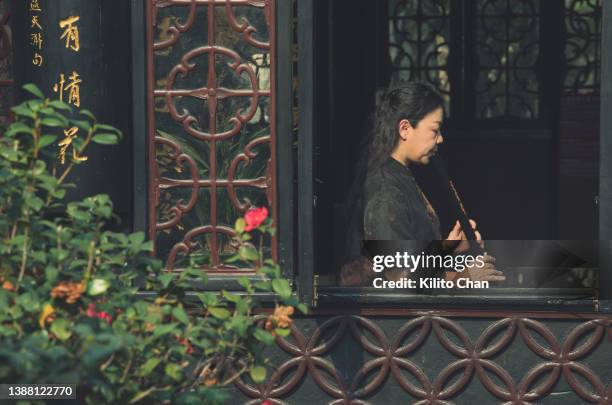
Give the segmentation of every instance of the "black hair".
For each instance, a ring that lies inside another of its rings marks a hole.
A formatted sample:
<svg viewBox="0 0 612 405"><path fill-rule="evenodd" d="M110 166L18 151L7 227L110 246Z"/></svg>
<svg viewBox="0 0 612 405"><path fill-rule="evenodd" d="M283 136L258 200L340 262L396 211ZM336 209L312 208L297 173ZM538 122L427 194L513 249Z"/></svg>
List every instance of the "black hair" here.
<svg viewBox="0 0 612 405"><path fill-rule="evenodd" d="M376 109L372 120L367 169L369 171L376 168L386 161L399 142L398 125L401 120L407 119L414 128L427 115L440 107L444 108L444 98L429 85L419 82L400 82L389 86L385 91L379 91L377 96Z"/></svg>
<svg viewBox="0 0 612 405"><path fill-rule="evenodd" d="M370 116L368 120L366 142L362 145L355 169L353 183L344 204L347 213L346 226L348 230L342 260L342 265L362 256L364 195L364 187L367 175L371 171L375 170L387 160L398 143L399 139L398 126L401 119L407 119L415 128L424 117L438 108L444 106L444 100L432 87L427 84L416 82L400 82L391 84L387 89L382 89L377 92L375 111Z"/></svg>

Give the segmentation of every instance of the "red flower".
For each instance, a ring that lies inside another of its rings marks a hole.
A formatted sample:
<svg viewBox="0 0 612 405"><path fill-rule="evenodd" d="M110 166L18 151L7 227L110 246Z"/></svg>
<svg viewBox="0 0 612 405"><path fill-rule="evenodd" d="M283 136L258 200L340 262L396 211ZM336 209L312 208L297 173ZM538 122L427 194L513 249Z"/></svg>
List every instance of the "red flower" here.
<svg viewBox="0 0 612 405"><path fill-rule="evenodd" d="M268 211L266 207L259 208L252 208L248 210L244 217L246 224L245 231L249 232L258 227L265 221L268 215Z"/></svg>
<svg viewBox="0 0 612 405"><path fill-rule="evenodd" d="M95 304L91 303L90 303L86 312L86 315L89 317L96 317L97 315L97 313L95 309Z"/></svg>
<svg viewBox="0 0 612 405"><path fill-rule="evenodd" d="M111 325L112 321L112 316L106 312L105 311L97 312L95 308L95 304L91 303L90 303L86 311L86 315L91 318L98 318L104 320Z"/></svg>
<svg viewBox="0 0 612 405"><path fill-rule="evenodd" d="M272 405L272 403L268 400L266 400L262 402L261 405Z"/></svg>
<svg viewBox="0 0 612 405"><path fill-rule="evenodd" d="M186 347L186 354L192 354L194 350L191 344L188 339L177 336L177 340L178 339L180 344Z"/></svg>
<svg viewBox="0 0 612 405"><path fill-rule="evenodd" d="M100 311L97 315L98 318L104 320L109 324L113 323L112 322L112 318L111 315L103 311L101 313Z"/></svg>

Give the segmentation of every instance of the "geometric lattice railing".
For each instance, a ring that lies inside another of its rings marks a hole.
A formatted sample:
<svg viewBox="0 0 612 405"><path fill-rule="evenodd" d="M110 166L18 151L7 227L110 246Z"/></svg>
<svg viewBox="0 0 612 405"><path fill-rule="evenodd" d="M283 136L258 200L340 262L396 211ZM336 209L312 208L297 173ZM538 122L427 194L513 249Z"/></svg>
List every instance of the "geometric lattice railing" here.
<svg viewBox="0 0 612 405"><path fill-rule="evenodd" d="M270 368L267 382L257 386L249 383L246 378L236 384L245 397L244 403L255 404L266 399L275 404L313 403L346 404L410 403L427 404L509 403L514 404L557 403L612 403L612 318L601 318L564 320L558 319L541 320L521 315L492 319L482 312L475 318L443 316L436 312L427 313L414 311L415 315L398 318L373 319L354 315L344 315L321 319L302 320L293 330L291 337L277 339L277 357Z"/></svg>

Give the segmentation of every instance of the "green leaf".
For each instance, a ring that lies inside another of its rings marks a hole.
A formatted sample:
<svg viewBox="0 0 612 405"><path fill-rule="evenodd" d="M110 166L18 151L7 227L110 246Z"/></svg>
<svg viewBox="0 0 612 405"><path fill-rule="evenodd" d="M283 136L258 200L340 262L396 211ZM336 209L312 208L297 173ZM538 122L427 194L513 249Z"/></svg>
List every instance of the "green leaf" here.
<svg viewBox="0 0 612 405"><path fill-rule="evenodd" d="M238 280L239 285L246 289L248 289L251 287L251 283L248 277L244 276L241 276Z"/></svg>
<svg viewBox="0 0 612 405"><path fill-rule="evenodd" d="M83 130L88 131L91 129L91 125L88 121L80 120L71 120L72 124Z"/></svg>
<svg viewBox="0 0 612 405"><path fill-rule="evenodd" d="M189 318L187 314L183 308L179 306L172 309L172 315L179 321L185 324L189 324Z"/></svg>
<svg viewBox="0 0 612 405"><path fill-rule="evenodd" d="M286 299L290 298L292 293L291 288L289 282L285 279L274 279L272 282L272 286L274 290L282 299Z"/></svg>
<svg viewBox="0 0 612 405"><path fill-rule="evenodd" d="M39 140L38 148L39 147L41 149L55 142L57 138L57 136L51 135L43 135Z"/></svg>
<svg viewBox="0 0 612 405"><path fill-rule="evenodd" d="M265 367L261 366L254 366L256 367L252 367L249 371L250 376L256 384L259 384L264 382L266 377L266 371Z"/></svg>
<svg viewBox="0 0 612 405"><path fill-rule="evenodd" d="M167 375L175 381L179 382L182 378L182 367L177 364L171 363L166 365L165 370L166 375Z"/></svg>
<svg viewBox="0 0 612 405"><path fill-rule="evenodd" d="M226 292L228 291L223 290L222 293L223 297L224 297L229 301L235 303L239 302L241 299L242 298L238 295L236 295Z"/></svg>
<svg viewBox="0 0 612 405"><path fill-rule="evenodd" d="M17 122L10 125L4 135L11 136L18 133L23 133L32 134L34 130L30 127L21 122Z"/></svg>
<svg viewBox="0 0 612 405"><path fill-rule="evenodd" d="M218 300L217 296L211 292L206 292L204 293L200 293L196 295L200 300L205 307L209 306L213 306L217 304Z"/></svg>
<svg viewBox="0 0 612 405"><path fill-rule="evenodd" d="M242 245L244 246L240 246L239 251L238 253L243 260L254 261L260 260L259 259L259 254L255 248L248 246Z"/></svg>
<svg viewBox="0 0 612 405"><path fill-rule="evenodd" d="M44 118L40 121L42 125L50 127L64 127L64 123L60 120L56 118L51 117L48 117Z"/></svg>
<svg viewBox="0 0 612 405"><path fill-rule="evenodd" d="M98 278L91 280L88 285L87 294L91 296L96 296L105 293L110 286L110 284L107 280L99 278Z"/></svg>
<svg viewBox="0 0 612 405"><path fill-rule="evenodd" d="M129 404L133 404L138 402L152 393L158 389L159 388L155 385L154 385L149 388L145 390L139 392L130 400Z"/></svg>
<svg viewBox="0 0 612 405"><path fill-rule="evenodd" d="M69 123L68 119L54 109L49 107L44 107L46 108L42 108L39 112L48 116L56 119L60 121L64 127L68 127Z"/></svg>
<svg viewBox="0 0 612 405"><path fill-rule="evenodd" d="M214 317L221 319L228 319L231 315L230 311L224 308L214 307L209 307L208 310Z"/></svg>
<svg viewBox="0 0 612 405"><path fill-rule="evenodd" d="M115 133L120 136L121 132L120 130L112 126L103 124L97 124L95 125L96 131L101 130L110 131Z"/></svg>
<svg viewBox="0 0 612 405"><path fill-rule="evenodd" d="M157 366L161 361L163 359L154 357L155 358L150 358L141 366L138 374L142 377L149 375Z"/></svg>
<svg viewBox="0 0 612 405"><path fill-rule="evenodd" d="M289 336L292 330L288 329L281 328L277 328L276 327L275 332L278 336L285 337Z"/></svg>
<svg viewBox="0 0 612 405"><path fill-rule="evenodd" d="M50 330L56 337L62 341L68 340L72 334L72 332L70 329L70 323L66 319L60 318L54 321L51 326Z"/></svg>
<svg viewBox="0 0 612 405"><path fill-rule="evenodd" d="M35 113L29 108L23 105L22 105L11 108L11 109L16 115L28 117L32 119L35 119L36 117Z"/></svg>
<svg viewBox="0 0 612 405"><path fill-rule="evenodd" d="M79 113L86 116L92 120L95 121L95 117L89 110L85 109L81 109L80 111L79 109Z"/></svg>
<svg viewBox="0 0 612 405"><path fill-rule="evenodd" d="M32 83L28 83L23 86L23 89L37 97L41 99L44 99L44 95L40 89L34 84Z"/></svg>
<svg viewBox="0 0 612 405"><path fill-rule="evenodd" d="M258 340L265 344L265 345L270 346L275 343L275 337L270 333L262 329L258 328L257 328L254 333L254 337Z"/></svg>
<svg viewBox="0 0 612 405"><path fill-rule="evenodd" d="M54 283L57 278L59 274L59 270L55 267L49 266L45 268L45 278L48 283Z"/></svg>
<svg viewBox="0 0 612 405"><path fill-rule="evenodd" d="M271 282L267 281L257 281L259 282L255 282L254 285L255 289L261 290L264 291L270 291L272 287L271 284Z"/></svg>
<svg viewBox="0 0 612 405"><path fill-rule="evenodd" d="M48 106L53 107L53 108L67 111L71 111L72 109L70 105L60 100L53 100L48 103Z"/></svg>
<svg viewBox="0 0 612 405"><path fill-rule="evenodd" d="M170 273L166 273L159 276L158 275L158 280L161 282L164 289L168 287L170 283L174 280L174 274Z"/></svg>
<svg viewBox="0 0 612 405"><path fill-rule="evenodd" d="M308 312L308 307L307 305L303 303L299 303L297 306L298 310L304 314L307 314Z"/></svg>
<svg viewBox="0 0 612 405"><path fill-rule="evenodd" d="M96 134L92 139L92 141L99 144L108 145L114 145L118 144L119 140L118 136L114 134L106 133L102 133L100 134Z"/></svg>
<svg viewBox="0 0 612 405"><path fill-rule="evenodd" d="M171 324L160 325L155 328L153 332L153 336L155 337L159 337L172 332L176 330L178 324L175 323Z"/></svg>
<svg viewBox="0 0 612 405"><path fill-rule="evenodd" d="M237 233L243 233L246 225L244 218L240 217L242 218L238 218L235 223L235 229Z"/></svg>

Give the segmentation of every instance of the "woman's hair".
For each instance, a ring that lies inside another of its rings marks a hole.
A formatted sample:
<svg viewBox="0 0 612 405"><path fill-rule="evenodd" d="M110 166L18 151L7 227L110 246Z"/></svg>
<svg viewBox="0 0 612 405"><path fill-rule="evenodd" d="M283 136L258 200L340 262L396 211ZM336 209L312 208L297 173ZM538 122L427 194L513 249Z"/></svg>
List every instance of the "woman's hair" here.
<svg viewBox="0 0 612 405"><path fill-rule="evenodd" d="M372 121L367 167L369 171L376 168L386 161L398 143L399 139L398 126L400 121L404 119L408 120L412 126L416 127L425 116L439 108L444 106L444 99L428 84L417 82L403 82L390 85L388 89L381 91L377 94L376 109Z"/></svg>
<svg viewBox="0 0 612 405"><path fill-rule="evenodd" d="M390 85L388 89L377 92L376 108L373 114L368 119L368 133L357 160L353 182L349 193L345 201L345 210L348 214L346 225L348 229L344 252L342 259L342 264L348 263L362 256L364 197L364 188L367 174L378 167L388 159L398 142L399 137L398 130L399 121L406 118L414 127L428 114L443 106L444 101L442 97L427 84L415 82L405 82Z"/></svg>

